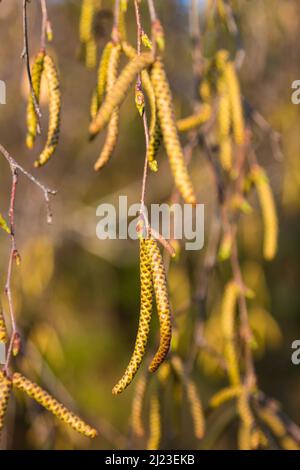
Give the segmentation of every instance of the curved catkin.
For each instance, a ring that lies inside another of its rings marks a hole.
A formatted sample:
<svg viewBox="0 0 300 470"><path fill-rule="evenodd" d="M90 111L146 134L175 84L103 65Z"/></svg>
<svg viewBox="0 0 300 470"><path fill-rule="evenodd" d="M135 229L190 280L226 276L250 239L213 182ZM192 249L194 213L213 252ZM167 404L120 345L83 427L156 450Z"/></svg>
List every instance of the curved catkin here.
<svg viewBox="0 0 300 470"><path fill-rule="evenodd" d="M210 401L210 405L212 408L216 408L220 406L224 403L232 399L237 397L241 394L242 388L241 386L234 386L230 387L227 387L221 390L212 396L211 400Z"/></svg>
<svg viewBox="0 0 300 470"><path fill-rule="evenodd" d="M233 133L236 144L241 145L245 144L245 127L241 95L239 82L237 76L234 64L232 61L228 61L225 65L224 70L224 78L227 84L231 110L232 116Z"/></svg>
<svg viewBox="0 0 300 470"><path fill-rule="evenodd" d="M147 445L147 450L158 450L159 448L161 437L161 424L160 407L159 400L157 394L156 394L151 397L150 405L149 420L149 437Z"/></svg>
<svg viewBox="0 0 300 470"><path fill-rule="evenodd" d="M8 402L12 387L12 382L11 380L4 372L0 370L0 435L3 428L6 412L7 410Z"/></svg>
<svg viewBox="0 0 300 470"><path fill-rule="evenodd" d="M184 200L187 203L196 204L196 198L194 190L185 161L177 130L174 114L171 91L169 85L162 61L158 58L152 67L151 78L156 98L158 112L164 143L174 178L175 184Z"/></svg>
<svg viewBox="0 0 300 470"><path fill-rule="evenodd" d="M250 407L249 400L249 396L247 390L243 388L238 398L237 405L237 410L240 417L241 422L241 426L240 431L241 432L240 439L240 450L250 450L256 447L256 444L253 439L255 437L254 430L255 421Z"/></svg>
<svg viewBox="0 0 300 470"><path fill-rule="evenodd" d="M97 431L82 420L70 411L44 390L36 384L32 382L21 374L19 373L14 373L12 380L14 387L24 392L36 401L43 407L49 411L60 420L73 428L73 429L87 437L94 438L97 436Z"/></svg>
<svg viewBox="0 0 300 470"><path fill-rule="evenodd" d="M60 124L61 100L61 96L59 86L59 81L57 72L54 63L52 59L49 55L45 55L44 62L44 71L46 79L48 84L49 102L49 123L47 141L44 149L35 163L35 167L39 167L45 164L50 158L54 152L57 146L59 138Z"/></svg>
<svg viewBox="0 0 300 470"><path fill-rule="evenodd" d="M97 85L98 103L101 104L103 100L105 94L107 83L108 68L110 56L114 46L112 41L109 41L104 48L102 54L100 62L98 69L97 78Z"/></svg>
<svg viewBox="0 0 300 470"><path fill-rule="evenodd" d="M257 191L262 213L264 229L263 255L266 260L272 260L276 254L277 250L278 230L278 222L274 198L272 192L267 175L264 170L259 166L257 164L252 173L255 186Z"/></svg>
<svg viewBox="0 0 300 470"><path fill-rule="evenodd" d="M144 69L151 65L153 61L153 55L147 52L133 58L124 68L120 74L113 87L107 95L95 118L90 125L89 130L92 137L98 133L106 126L109 121L114 109L120 106L125 98L133 82L138 74Z"/></svg>
<svg viewBox="0 0 300 470"><path fill-rule="evenodd" d="M218 118L218 127L220 150L220 159L222 167L227 171L231 170L232 164L232 149L230 133L231 123L231 112L230 99L227 86L223 78L220 78L217 86L219 95Z"/></svg>
<svg viewBox="0 0 300 470"><path fill-rule="evenodd" d="M113 152L116 145L119 129L119 109L120 108L116 107L111 116L108 126L107 133L104 144L99 157L94 167L96 171L98 171L105 166L108 162ZM114 45L110 53L109 58L107 72L107 93L109 93L113 87L116 82L121 53L121 49L120 45Z"/></svg>
<svg viewBox="0 0 300 470"><path fill-rule="evenodd" d="M26 144L28 148L32 148L36 137L38 123L33 98L30 92L27 108L27 129ZM44 59L45 55L44 51L40 51L36 56L33 64L31 73L33 90L37 103L39 102L40 93L41 81L44 65Z"/></svg>
<svg viewBox="0 0 300 470"><path fill-rule="evenodd" d="M139 437L143 437L145 433L144 424L143 425L142 415L144 399L146 390L147 381L145 374L138 379L138 380L136 385L132 403L131 422L132 431L135 435Z"/></svg>
<svg viewBox="0 0 300 470"><path fill-rule="evenodd" d="M140 317L137 335L133 353L129 363L122 377L112 390L112 394L121 394L132 381L141 363L144 356L150 329L150 324L152 313L153 294L152 275L148 249L147 245L150 243L150 239L140 240L140 273L141 295Z"/></svg>
<svg viewBox="0 0 300 470"><path fill-rule="evenodd" d="M0 342L2 342L6 343L8 340L8 338L6 326L4 316L2 311L0 311Z"/></svg>
<svg viewBox="0 0 300 470"><path fill-rule="evenodd" d="M152 238L148 240L147 247L150 265L151 267L152 277L157 309L160 326L160 342L159 347L149 367L149 372L155 372L165 359L168 353L170 346L172 335L171 313L168 292L167 283L164 265L157 241Z"/></svg>
<svg viewBox="0 0 300 470"><path fill-rule="evenodd" d="M267 407L260 407L258 411L258 414L260 418L268 427L277 438L283 438L286 434L286 429L284 424L280 418L276 413L276 412L271 409Z"/></svg>
<svg viewBox="0 0 300 470"><path fill-rule="evenodd" d="M232 385L239 385L240 381L239 367L238 362L237 354L235 344L235 315L236 305L238 297L238 287L234 281L230 281L225 287L224 295L222 303L222 325L223 333L225 341L225 348L224 352L227 362L228 370L228 374Z"/></svg>
<svg viewBox="0 0 300 470"><path fill-rule="evenodd" d="M212 110L211 106L207 103L204 103L196 114L194 114L185 118L179 119L177 122L177 128L179 132L186 132L191 130L204 124L210 119L212 114Z"/></svg>

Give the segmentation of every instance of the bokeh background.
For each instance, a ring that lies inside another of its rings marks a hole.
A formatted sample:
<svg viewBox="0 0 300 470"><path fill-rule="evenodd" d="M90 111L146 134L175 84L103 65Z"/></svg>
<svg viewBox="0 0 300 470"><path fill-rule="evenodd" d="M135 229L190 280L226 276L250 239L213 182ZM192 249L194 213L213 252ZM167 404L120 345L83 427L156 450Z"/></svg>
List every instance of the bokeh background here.
<svg viewBox="0 0 300 470"><path fill-rule="evenodd" d="M133 386L120 397L112 397L111 389L126 365L135 337L139 307L139 272L137 243L131 240L99 241L96 237L96 207L103 202L116 202L119 195L126 194L130 202L139 202L144 155L143 126L134 106L133 93L129 94L121 113L121 126L118 145L111 163L98 175L92 169L103 141L102 136L88 143L89 103L97 72L87 70L78 57L79 47L78 29L80 0L47 1L55 39L49 48L59 67L63 102L60 145L49 165L37 172L32 165L45 137L39 138L35 151L28 151L25 145L27 88L22 53L22 1L3 0L0 5L0 78L7 84L7 104L0 107L0 141L21 164L59 192L53 201L54 222L47 226L43 200L37 188L21 176L18 186L16 217L16 239L23 263L13 274L14 294L18 324L23 340L23 349L14 366L41 384L100 430L100 436L92 443L69 430L30 400L18 395L10 403L7 429L1 447L12 449L105 449L130 447L128 427ZM282 136L282 156L273 150L269 133L258 130L255 143L260 162L266 167L276 197L280 229L279 252L275 260L267 265L262 260L261 247L262 225L256 212L244 219L240 233L242 264L246 279L255 290L264 307L272 316L268 324L258 332L259 342L256 364L260 387L269 395L279 400L287 414L300 425L300 367L291 363L291 342L300 338L300 262L300 147L299 143L300 107L291 103L291 83L300 77L300 6L297 0L240 1L240 25L246 57L241 71L243 92L246 98ZM166 35L166 65L174 96L177 117L190 114L193 95L192 61L189 38L187 2L172 0L155 0ZM190 274L201 267L205 246L201 253L184 254L181 260L171 265L169 276L171 298L174 309L184 310L179 324L187 344L191 326L187 305L195 289L195 278ZM187 415L177 404L173 418L167 421L162 448L198 448ZM191 166L199 201L206 204L206 226L208 230L213 198L213 179L201 151L195 153ZM159 172L148 177L146 203L167 201L173 187L167 161L162 151ZM212 393L227 383L223 375L201 356L195 376L205 408ZM39 50L41 16L38 1L32 0L28 7L31 57ZM9 201L10 175L6 162L1 158L0 212L6 215ZM220 438L209 436L201 447L236 448L235 423ZM0 261L1 289L3 293L10 240L0 232ZM99 20L98 31L99 52L109 38L112 20L109 14ZM136 41L132 5L130 5L128 29L131 42ZM46 96L42 97L44 131L47 125ZM219 299L222 294L220 285L216 279L212 295ZM218 329L217 316L208 333L212 336ZM145 28L149 27L148 15L143 7ZM157 327L155 323L152 343L157 340ZM226 267L220 267L218 274L226 272ZM108 10L113 2L105 1ZM134 445L143 447L143 441Z"/></svg>

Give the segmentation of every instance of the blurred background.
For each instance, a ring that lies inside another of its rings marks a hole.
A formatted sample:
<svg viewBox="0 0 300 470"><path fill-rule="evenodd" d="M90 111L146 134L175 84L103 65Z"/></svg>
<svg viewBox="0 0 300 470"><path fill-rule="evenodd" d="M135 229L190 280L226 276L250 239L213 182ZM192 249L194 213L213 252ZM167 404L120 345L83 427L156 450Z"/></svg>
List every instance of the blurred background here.
<svg viewBox="0 0 300 470"><path fill-rule="evenodd" d="M22 352L14 367L37 382L99 429L100 435L93 443L71 431L30 400L18 394L10 402L7 427L2 446L11 449L105 449L130 447L128 424L134 386L118 397L112 396L111 389L122 373L131 353L136 332L139 308L139 268L137 243L130 240L99 241L96 237L96 207L103 202L115 203L120 195L127 195L129 203L139 202L144 158L144 143L142 123L135 109L133 93L129 94L121 112L121 126L117 148L109 165L99 175L94 172L93 165L98 156L104 136L88 143L89 105L97 71L87 70L79 58L80 47L78 29L81 2L77 0L47 0L54 38L48 49L59 67L63 104L59 147L48 165L38 171L33 169L33 162L43 146L47 124L47 93L42 91L43 133L32 152L25 147L27 84L21 53L23 48L22 25L22 2L18 0L2 0L0 7L0 78L7 84L7 105L0 105L0 141L18 162L59 193L53 200L53 225L47 226L43 199L37 188L20 175L17 191L16 214L16 238L22 261L20 268L14 270L13 287L17 320L23 341ZM269 175L278 206L280 234L278 255L272 263L264 263L261 250L262 224L257 212L244 218L240 228L241 262L247 284L255 290L263 308L271 315L267 318L253 307L253 324L257 331L256 366L260 389L280 401L286 413L300 426L300 367L291 363L291 342L300 338L300 262L300 164L299 151L300 107L291 103L291 83L300 77L300 3L296 0L239 1L239 22L245 55L241 73L243 93L249 103L260 112L282 137L282 154L273 151L270 133L258 130L255 143L259 160ZM194 92L187 1L171 0L155 0L166 37L166 66L174 97L177 117L189 115ZM180 260L171 264L169 274L170 291L173 308L183 311L178 322L182 332L182 349L186 352L192 328L189 300L195 291L196 274L201 266L206 244L201 252L184 253ZM166 424L162 448L195 448L200 447L192 434L188 416L177 402ZM199 202L205 203L207 231L214 199L212 175L200 150L193 155L191 167ZM206 410L211 394L226 384L226 378L211 360L200 355L194 376ZM146 203L167 201L172 190L172 180L165 154L159 154L160 171L149 176L146 195ZM229 267L220 266L213 280L210 319L207 325L207 336L217 343L218 319L217 305L223 295L218 276L226 276ZM38 1L28 4L30 53L32 58L39 50L41 14ZM10 174L5 159L0 159L1 184L0 212L6 216L9 202ZM236 448L235 422L218 438L210 435L203 447ZM97 27L99 54L110 36L112 16L107 13L100 18ZM0 232L1 293L3 292L9 251L9 238ZM128 25L129 40L134 44L136 35L132 2L129 2ZM142 6L144 27L149 30L148 11ZM154 321L151 343L157 341L157 325ZM110 10L113 2L105 1L105 9ZM214 37L208 37L208 50ZM131 445L143 447L143 441Z"/></svg>

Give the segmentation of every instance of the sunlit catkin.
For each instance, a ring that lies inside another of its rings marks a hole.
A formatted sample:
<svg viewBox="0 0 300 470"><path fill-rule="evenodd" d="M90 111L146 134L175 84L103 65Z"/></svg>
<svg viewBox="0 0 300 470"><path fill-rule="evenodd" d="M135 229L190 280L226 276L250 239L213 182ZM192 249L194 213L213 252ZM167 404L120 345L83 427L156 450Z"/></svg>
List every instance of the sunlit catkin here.
<svg viewBox="0 0 300 470"><path fill-rule="evenodd" d="M225 66L224 71L224 78L226 82L228 89L232 118L233 131L234 137L236 144L241 145L245 144L245 127L243 111L242 100L240 89L239 81L236 72L234 64L232 61L228 61Z"/></svg>
<svg viewBox="0 0 300 470"><path fill-rule="evenodd" d="M230 133L231 123L231 114L230 99L226 82L222 77L218 82L217 88L218 88L219 99L218 104L218 131L219 135L220 155L220 159L222 167L227 171L231 170L232 164L232 146Z"/></svg>
<svg viewBox="0 0 300 470"><path fill-rule="evenodd" d="M27 108L27 129L26 144L28 148L32 148L36 137L37 130L37 126L38 122L33 98L30 92ZM41 81L44 65L44 59L45 55L44 51L40 51L36 56L33 64L31 73L32 81L32 86L36 101L39 102L40 93Z"/></svg>
<svg viewBox="0 0 300 470"><path fill-rule="evenodd" d="M49 55L45 55L44 62L44 72L48 86L49 100L49 120L48 135L46 144L43 150L35 164L36 167L39 167L45 164L50 158L54 152L57 146L59 138L60 124L61 98L58 75L56 68L52 59Z"/></svg>
<svg viewBox="0 0 300 470"><path fill-rule="evenodd" d="M43 407L48 410L61 421L71 426L73 429L87 437L94 438L97 436L97 431L86 423L60 403L43 389L19 373L14 373L12 379L14 387L24 392L36 401Z"/></svg>
<svg viewBox="0 0 300 470"><path fill-rule="evenodd" d="M240 378L238 360L235 342L236 342L235 333L235 319L236 307L238 296L238 286L234 281L230 281L225 287L224 295L222 303L222 326L225 342L225 348L224 353L227 361L228 371L229 378L232 385L238 385L240 382Z"/></svg>
<svg viewBox="0 0 300 470"><path fill-rule="evenodd" d="M91 136L95 135L105 127L109 121L114 109L120 106L125 98L131 86L137 75L144 69L151 65L153 61L153 57L151 53L142 53L142 54L133 58L123 69L115 83L115 84L107 95L95 118L91 123L89 129Z"/></svg>
<svg viewBox="0 0 300 470"><path fill-rule="evenodd" d="M150 405L149 418L149 436L147 446L147 450L158 450L160 445L161 437L161 422L160 407L159 400L157 394L156 394L151 397Z"/></svg>
<svg viewBox="0 0 300 470"><path fill-rule="evenodd" d="M144 356L150 329L150 324L152 312L153 293L152 276L152 270L149 255L149 246L153 242L150 239L140 240L140 273L141 295L140 316L138 330L134 350L132 356L123 376L115 386L111 392L116 395L123 392L132 381L141 363Z"/></svg>
<svg viewBox="0 0 300 470"><path fill-rule="evenodd" d="M194 114L185 118L183 118L177 121L177 128L179 132L186 132L198 127L206 123L210 118L212 114L212 109L210 105L206 103L204 103L196 114Z"/></svg>
<svg viewBox="0 0 300 470"><path fill-rule="evenodd" d="M98 69L97 78L97 86L98 100L99 104L101 104L103 100L105 93L107 85L107 82L108 68L110 56L114 46L112 41L109 41L104 48L102 54L100 62Z"/></svg>
<svg viewBox="0 0 300 470"><path fill-rule="evenodd" d="M160 325L160 340L159 347L149 367L149 372L155 372L165 359L168 353L170 346L172 335L171 315L168 292L167 283L164 265L161 253L159 249L158 242L152 238L148 240L147 247L152 276L158 316Z"/></svg>
<svg viewBox="0 0 300 470"><path fill-rule="evenodd" d="M212 397L210 401L210 406L213 408L217 408L223 404L224 403L232 399L237 397L241 394L242 388L241 386L234 386L230 387L227 387L221 390L214 395Z"/></svg>
<svg viewBox="0 0 300 470"><path fill-rule="evenodd" d="M143 406L145 395L147 382L145 374L137 380L132 403L131 420L131 424L132 430L135 435L139 437L144 437L145 431L142 416Z"/></svg>
<svg viewBox="0 0 300 470"><path fill-rule="evenodd" d="M80 18L79 31L80 39L82 43L86 43L90 40L92 36L93 18L95 10L95 0L83 0L82 2Z"/></svg>
<svg viewBox="0 0 300 470"><path fill-rule="evenodd" d="M239 438L239 446L240 450L250 450L254 448L258 442L253 442L253 437L255 437L253 432L255 423L253 415L250 407L249 400L249 396L247 390L243 387L238 399L237 404L237 408L239 416L240 416L241 424Z"/></svg>
<svg viewBox="0 0 300 470"><path fill-rule="evenodd" d="M8 340L8 338L6 326L4 316L2 311L0 309L0 342L2 342L6 343Z"/></svg>
<svg viewBox="0 0 300 470"><path fill-rule="evenodd" d="M116 145L118 135L119 127L119 109L120 108L116 107L113 112L109 121L106 138L102 149L99 157L94 167L96 171L100 170L104 166L107 164L113 152ZM120 45L114 45L110 53L108 61L107 74L107 93L109 93L113 87L116 82L121 53L121 49Z"/></svg>
<svg viewBox="0 0 300 470"><path fill-rule="evenodd" d="M164 143L174 178L176 186L184 200L187 203L196 204L196 198L194 190L188 171L179 138L176 125L173 107L171 91L162 61L157 59L152 68L151 77L155 93L161 129L162 131Z"/></svg>
<svg viewBox="0 0 300 470"><path fill-rule="evenodd" d="M272 260L276 254L277 250L278 228L278 222L274 198L272 192L267 175L261 166L256 165L252 172L252 176L257 191L262 213L264 229L263 255L266 260Z"/></svg>
<svg viewBox="0 0 300 470"><path fill-rule="evenodd" d="M12 381L11 380L4 372L0 370L0 435L4 425L4 421L7 409L9 397L11 392L12 385Z"/></svg>

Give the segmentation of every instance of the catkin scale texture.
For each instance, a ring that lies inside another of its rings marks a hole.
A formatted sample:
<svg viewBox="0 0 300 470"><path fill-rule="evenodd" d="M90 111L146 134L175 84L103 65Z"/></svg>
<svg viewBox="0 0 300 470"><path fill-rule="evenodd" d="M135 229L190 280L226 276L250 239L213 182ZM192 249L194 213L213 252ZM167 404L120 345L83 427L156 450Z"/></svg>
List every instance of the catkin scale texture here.
<svg viewBox="0 0 300 470"><path fill-rule="evenodd" d="M9 397L11 392L12 387L12 383L11 379L7 377L3 371L0 371L0 433L3 428L4 424L4 421L7 409Z"/></svg>
<svg viewBox="0 0 300 470"><path fill-rule="evenodd" d="M127 386L131 383L141 363L144 356L150 329L150 323L152 314L153 292L152 276L148 245L151 243L151 239L140 240L140 273L141 295L140 317L136 341L132 356L123 376L112 390L112 393L116 395L124 391Z"/></svg>
<svg viewBox="0 0 300 470"><path fill-rule="evenodd" d="M194 189L188 172L178 134L174 114L171 91L169 85L162 61L158 58L152 67L151 78L156 98L158 112L164 143L174 178L176 186L184 200L187 203L196 204L196 199Z"/></svg>
<svg viewBox="0 0 300 470"><path fill-rule="evenodd" d="M97 436L97 431L82 420L40 387L19 373L14 373L12 380L14 387L24 392L59 419L73 428L73 429L87 437L94 438Z"/></svg>
<svg viewBox="0 0 300 470"><path fill-rule="evenodd" d="M26 144L28 148L32 148L36 137L37 127L37 118L32 95L30 92L27 108L27 129ZM32 81L32 86L35 97L38 103L39 101L40 93L41 81L44 65L44 60L45 54L42 50L36 56L33 64L31 73Z"/></svg>

